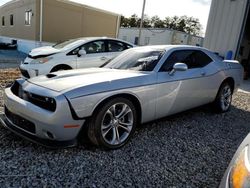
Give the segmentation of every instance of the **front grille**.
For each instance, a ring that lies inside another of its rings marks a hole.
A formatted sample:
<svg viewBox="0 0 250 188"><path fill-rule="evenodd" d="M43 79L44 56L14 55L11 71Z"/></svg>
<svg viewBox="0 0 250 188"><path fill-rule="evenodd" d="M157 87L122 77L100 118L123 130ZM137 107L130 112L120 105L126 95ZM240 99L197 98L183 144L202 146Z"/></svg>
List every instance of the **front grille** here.
<svg viewBox="0 0 250 188"><path fill-rule="evenodd" d="M5 114L8 119L16 126L21 128L31 133L35 134L36 132L35 128L35 124L24 118L9 111L5 105Z"/></svg>
<svg viewBox="0 0 250 188"><path fill-rule="evenodd" d="M30 76L28 72L26 70L20 69L21 74L25 77L28 78L30 78Z"/></svg>

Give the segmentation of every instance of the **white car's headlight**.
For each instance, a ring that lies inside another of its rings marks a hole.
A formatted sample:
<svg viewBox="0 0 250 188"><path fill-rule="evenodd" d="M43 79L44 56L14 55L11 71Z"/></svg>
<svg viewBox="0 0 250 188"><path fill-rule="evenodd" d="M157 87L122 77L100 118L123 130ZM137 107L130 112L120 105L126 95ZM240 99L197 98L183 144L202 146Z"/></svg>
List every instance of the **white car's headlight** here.
<svg viewBox="0 0 250 188"><path fill-rule="evenodd" d="M234 163L230 173L230 187L236 188L249 187L250 187L250 170L249 153L249 148L248 146L243 149Z"/></svg>
<svg viewBox="0 0 250 188"><path fill-rule="evenodd" d="M41 58L37 59L39 63L46 63L52 59L54 58L52 57L43 57L45 58Z"/></svg>
<svg viewBox="0 0 250 188"><path fill-rule="evenodd" d="M54 58L52 57L42 57L44 58L39 58L32 61L32 63L35 63L33 64L38 63L42 63L40 64L46 63L52 59Z"/></svg>

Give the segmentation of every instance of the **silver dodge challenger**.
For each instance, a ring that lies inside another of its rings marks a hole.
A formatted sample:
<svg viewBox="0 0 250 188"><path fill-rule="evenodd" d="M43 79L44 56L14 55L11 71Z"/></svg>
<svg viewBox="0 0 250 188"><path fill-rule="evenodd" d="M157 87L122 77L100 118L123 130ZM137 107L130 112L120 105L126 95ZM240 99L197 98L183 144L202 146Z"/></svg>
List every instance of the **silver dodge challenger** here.
<svg viewBox="0 0 250 188"><path fill-rule="evenodd" d="M237 91L243 77L243 68L237 61L229 61L223 60L211 51L199 47L166 45L168 46L150 46L133 48L126 51L101 68L93 68L78 70L56 72L34 78L28 80L18 79L10 87L5 89L4 102L4 112L1 116L1 123L15 133L26 138L41 144L54 147L67 146L73 146L86 136L95 145L107 149L116 149L127 143L135 131L136 125L154 120L173 114L210 103L217 112L225 112L229 110L231 104L233 92Z"/></svg>

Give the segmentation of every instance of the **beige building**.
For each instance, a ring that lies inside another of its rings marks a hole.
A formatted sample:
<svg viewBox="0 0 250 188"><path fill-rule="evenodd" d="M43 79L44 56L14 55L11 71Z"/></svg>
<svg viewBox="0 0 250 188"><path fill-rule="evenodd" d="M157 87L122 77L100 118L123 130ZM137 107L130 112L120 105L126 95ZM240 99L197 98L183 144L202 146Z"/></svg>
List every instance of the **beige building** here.
<svg viewBox="0 0 250 188"><path fill-rule="evenodd" d="M100 36L115 37L118 35L120 16L116 14L84 5L64 0L13 0L8 3L0 7L0 36L16 39L24 39L34 41L52 42L52 43L61 41L72 38L91 36Z"/></svg>

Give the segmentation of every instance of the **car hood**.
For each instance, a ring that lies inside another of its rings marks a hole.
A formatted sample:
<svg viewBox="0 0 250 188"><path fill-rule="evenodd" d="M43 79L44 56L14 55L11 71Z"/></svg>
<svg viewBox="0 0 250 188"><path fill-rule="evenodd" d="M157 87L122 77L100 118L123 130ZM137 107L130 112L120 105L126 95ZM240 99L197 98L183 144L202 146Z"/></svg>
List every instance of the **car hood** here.
<svg viewBox="0 0 250 188"><path fill-rule="evenodd" d="M58 92L68 93L72 92L72 90L76 89L83 88L85 95L90 94L94 92L99 92L130 87L132 87L147 84L155 79L149 79L150 72L142 72L130 70L123 70L100 68L91 68L89 69L83 69L64 71L48 74L44 76L35 77L28 80L28 82L32 83L39 86Z"/></svg>
<svg viewBox="0 0 250 188"><path fill-rule="evenodd" d="M56 49L51 46L46 46L42 47L36 48L32 50L30 50L32 51L28 54L33 57L39 56L42 56L54 54L60 52L60 50Z"/></svg>

